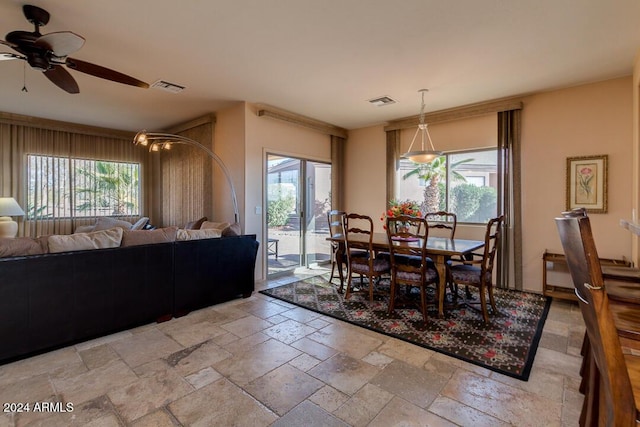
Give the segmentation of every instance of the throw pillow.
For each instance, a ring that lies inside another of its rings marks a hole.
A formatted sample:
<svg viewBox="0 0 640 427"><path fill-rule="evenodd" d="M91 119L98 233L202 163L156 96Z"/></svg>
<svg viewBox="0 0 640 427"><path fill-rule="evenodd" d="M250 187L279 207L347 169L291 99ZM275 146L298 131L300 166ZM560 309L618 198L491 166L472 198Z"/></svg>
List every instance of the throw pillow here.
<svg viewBox="0 0 640 427"><path fill-rule="evenodd" d="M81 233L69 235L53 235L48 237L49 252L54 253L85 250L93 249L112 248L119 247L122 239L123 229L119 227L116 227L111 229L96 231L88 233Z"/></svg>
<svg viewBox="0 0 640 427"><path fill-rule="evenodd" d="M141 217L140 219L131 226L131 230L143 230L144 226L148 223L149 219L148 217Z"/></svg>
<svg viewBox="0 0 640 427"><path fill-rule="evenodd" d="M79 226L74 230L74 234L77 233L86 233L90 232L95 231L95 224L93 225L85 225Z"/></svg>
<svg viewBox="0 0 640 427"><path fill-rule="evenodd" d="M177 233L177 241L196 240L214 238L221 238L221 231L216 229L197 230L193 230L179 229Z"/></svg>
<svg viewBox="0 0 640 427"><path fill-rule="evenodd" d="M238 236L242 234L241 227L239 223L235 223L231 224L222 231L222 236L225 237L234 236Z"/></svg>
<svg viewBox="0 0 640 427"><path fill-rule="evenodd" d="M94 231L98 231L110 229L115 227L119 227L123 229L127 229L127 230L131 229L132 225L130 222L116 219L111 217L100 217L97 221L95 226Z"/></svg>
<svg viewBox="0 0 640 427"><path fill-rule="evenodd" d="M46 250L43 246L42 239L36 239L29 237L18 237L16 238L0 238L0 257L7 257L20 256L44 254Z"/></svg>
<svg viewBox="0 0 640 427"><path fill-rule="evenodd" d="M169 227L165 228L160 228L153 230L124 230L121 245L123 247L172 242L176 241L177 231L177 227Z"/></svg>
<svg viewBox="0 0 640 427"><path fill-rule="evenodd" d="M200 229L202 224L208 219L207 217L203 217L195 221L189 222L184 226L184 229L191 230L195 230Z"/></svg>
<svg viewBox="0 0 640 427"><path fill-rule="evenodd" d="M217 229L221 231L221 232L226 228L230 226L230 223L226 222L216 222L204 221L201 226L200 229Z"/></svg>

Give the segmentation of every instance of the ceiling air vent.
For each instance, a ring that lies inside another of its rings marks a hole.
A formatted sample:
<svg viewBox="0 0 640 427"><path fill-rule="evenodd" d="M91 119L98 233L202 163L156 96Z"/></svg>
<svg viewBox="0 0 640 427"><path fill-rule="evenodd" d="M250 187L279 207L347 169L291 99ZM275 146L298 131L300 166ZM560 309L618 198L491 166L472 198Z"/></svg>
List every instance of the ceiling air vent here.
<svg viewBox="0 0 640 427"><path fill-rule="evenodd" d="M397 101L388 96L382 96L372 99L371 98L368 102L376 106L383 106L393 104L397 102Z"/></svg>
<svg viewBox="0 0 640 427"><path fill-rule="evenodd" d="M177 84L172 83L162 80L158 80L151 85L151 87L174 93L177 93L182 91L186 88L185 87Z"/></svg>

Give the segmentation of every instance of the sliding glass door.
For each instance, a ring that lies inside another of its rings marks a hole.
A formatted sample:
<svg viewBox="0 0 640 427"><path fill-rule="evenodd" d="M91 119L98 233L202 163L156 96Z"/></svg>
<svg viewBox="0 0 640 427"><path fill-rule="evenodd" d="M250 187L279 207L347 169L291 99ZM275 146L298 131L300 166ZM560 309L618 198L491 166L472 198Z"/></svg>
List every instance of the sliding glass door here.
<svg viewBox="0 0 640 427"><path fill-rule="evenodd" d="M301 267L312 267L320 263L328 262L330 258L329 243L325 240L328 235L327 213L331 206L330 193L330 184L331 168L330 164L272 154L267 154L266 198L267 206L266 219L267 239L266 243L268 271L269 277L290 273Z"/></svg>

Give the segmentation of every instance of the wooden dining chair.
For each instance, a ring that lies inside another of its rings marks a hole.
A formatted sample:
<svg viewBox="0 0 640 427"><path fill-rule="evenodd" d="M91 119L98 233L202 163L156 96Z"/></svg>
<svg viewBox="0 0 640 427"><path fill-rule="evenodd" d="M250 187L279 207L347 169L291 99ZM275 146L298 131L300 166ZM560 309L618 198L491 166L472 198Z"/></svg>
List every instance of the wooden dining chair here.
<svg viewBox="0 0 640 427"><path fill-rule="evenodd" d="M354 213L350 213L344 216L344 225L347 259L348 257L348 277L346 287L345 299L349 298L351 294L353 285L352 280L353 274L358 274L362 276L366 276L368 280L369 296L370 301L373 302L374 284L374 279L379 280L382 276L390 274L390 267L389 260L385 257L377 257L373 247L373 222L371 217ZM360 240L355 236L361 236ZM358 239L357 243L354 239Z"/></svg>
<svg viewBox="0 0 640 427"><path fill-rule="evenodd" d="M561 218L556 218L556 223L586 328L585 350L583 368L583 384L581 388L585 395L580 421L580 426L636 426L640 419L640 413L636 402L640 402L640 358L623 352L621 340L606 291L600 263L592 233L589 219L584 212L565 212Z"/></svg>
<svg viewBox="0 0 640 427"><path fill-rule="evenodd" d="M440 211L435 212L429 212L424 215L430 230L430 235L433 235L433 231L437 237L446 237L454 240L457 226L457 216L454 212ZM457 302L458 296L458 289L455 283L453 283L448 276L446 282L453 300ZM467 300L472 298L468 285L465 289Z"/></svg>
<svg viewBox="0 0 640 427"><path fill-rule="evenodd" d="M331 272L329 282L331 283L334 278L339 278L340 282L340 287L339 291L343 292L344 274L343 265L348 265L348 261L346 253L343 247L341 251L341 243L333 241L331 243ZM328 225L329 229L330 237L337 239L344 238L344 224L343 219L346 214L346 212L338 210L330 210L327 214ZM337 270L338 276L335 275Z"/></svg>
<svg viewBox="0 0 640 427"><path fill-rule="evenodd" d="M424 321L427 322L427 308L426 289L428 285L433 284L437 289L439 278L437 271L429 260L426 247L429 230L425 218L407 216L400 216L396 217L387 217L386 228L390 251L389 252L391 268L391 284L389 304L389 314L394 311L399 286L418 287L420 291L421 310Z"/></svg>
<svg viewBox="0 0 640 427"><path fill-rule="evenodd" d="M504 216L500 216L490 220L487 224L486 229L483 250L482 254L474 254L473 259L465 260L453 260L447 267L448 279L452 281L456 286L461 285L470 286L478 288L480 300L480 305L485 323L489 321L486 297L488 295L493 314L497 313L497 309L493 293L493 282L492 274L496 254L499 250ZM467 299L465 304L472 305L476 304Z"/></svg>
<svg viewBox="0 0 640 427"><path fill-rule="evenodd" d="M430 212L425 214L424 217L431 232L438 230L442 230L441 236L454 239L457 226L457 216L455 213L443 211L439 211L437 212Z"/></svg>
<svg viewBox="0 0 640 427"><path fill-rule="evenodd" d="M605 289L608 295L610 302L610 308L619 336L626 339L640 342L640 305L634 293L630 292L625 295L624 288L624 284L612 282L606 282ZM573 278L574 286L578 288L587 281L587 276L588 272L579 270L579 267L585 265L586 261L583 256L573 260L573 267L577 274L581 274L581 277ZM563 218L584 218L588 218L585 208L579 208L573 210L561 213ZM567 228L563 233L570 233L574 240L577 241L580 229L576 226L572 229ZM591 231L590 222L586 225L582 225L582 227L588 227ZM600 275L604 276L601 265L600 267ZM571 261L567 258L568 266Z"/></svg>

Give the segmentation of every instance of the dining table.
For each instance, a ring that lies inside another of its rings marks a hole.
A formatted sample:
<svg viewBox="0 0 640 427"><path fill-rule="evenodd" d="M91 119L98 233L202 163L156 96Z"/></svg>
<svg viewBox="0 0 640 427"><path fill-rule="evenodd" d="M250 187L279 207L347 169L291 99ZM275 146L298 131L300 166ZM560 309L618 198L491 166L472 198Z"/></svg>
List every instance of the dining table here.
<svg viewBox="0 0 640 427"><path fill-rule="evenodd" d="M483 247L486 242L479 240L474 240L440 237L428 237L426 246L427 254L433 261L439 276L438 297L438 315L441 319L444 315L444 299L446 283L446 262L453 257L463 257ZM373 233L372 238L372 245L375 252L386 252L390 251L389 239L386 233ZM361 234L353 234L348 236L350 246L355 247L359 246L364 247L368 244L369 240L367 235ZM339 244L336 255L337 259L342 259L346 249L344 236L338 237L330 237L326 239L335 242ZM402 245L415 246L419 247L423 242L419 239L414 240L394 240L393 245ZM343 290L343 279L341 274L340 278L341 284L339 289Z"/></svg>

